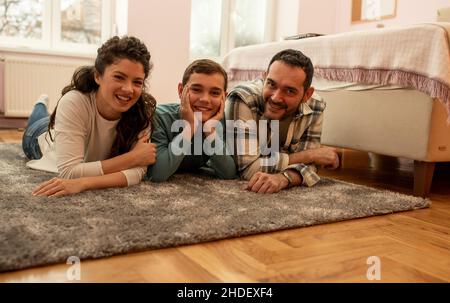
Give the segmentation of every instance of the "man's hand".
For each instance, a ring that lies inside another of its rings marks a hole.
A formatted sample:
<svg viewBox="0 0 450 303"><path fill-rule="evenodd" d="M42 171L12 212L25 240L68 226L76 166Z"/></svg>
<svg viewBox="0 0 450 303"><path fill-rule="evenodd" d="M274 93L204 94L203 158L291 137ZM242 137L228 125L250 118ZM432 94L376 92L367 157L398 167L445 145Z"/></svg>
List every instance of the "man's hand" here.
<svg viewBox="0 0 450 303"><path fill-rule="evenodd" d="M320 165L325 168L335 169L339 167L339 158L337 152L335 148L327 147L320 147L320 148L308 150L312 155L313 163L317 165Z"/></svg>
<svg viewBox="0 0 450 303"><path fill-rule="evenodd" d="M35 196L40 196L57 197L69 194L73 194L81 192L86 189L82 178L72 179L67 179L53 178L50 180L42 183L33 190L32 193Z"/></svg>
<svg viewBox="0 0 450 303"><path fill-rule="evenodd" d="M321 148L309 149L289 154L289 164L295 164L302 163L309 164L313 163L313 164L327 168L335 169L339 167L339 158L335 148L327 147L319 147Z"/></svg>
<svg viewBox="0 0 450 303"><path fill-rule="evenodd" d="M279 173L277 174L271 174L260 172L256 172L253 176L248 183L245 189L251 191L258 193L267 194L276 193L283 189L287 188L289 183L286 177Z"/></svg>

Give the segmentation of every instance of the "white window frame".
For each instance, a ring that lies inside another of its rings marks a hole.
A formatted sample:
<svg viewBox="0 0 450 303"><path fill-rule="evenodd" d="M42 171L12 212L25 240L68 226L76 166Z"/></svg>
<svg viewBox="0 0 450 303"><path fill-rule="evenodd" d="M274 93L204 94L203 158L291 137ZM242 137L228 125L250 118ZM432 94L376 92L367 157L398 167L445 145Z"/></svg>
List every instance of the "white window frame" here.
<svg viewBox="0 0 450 303"><path fill-rule="evenodd" d="M42 35L41 39L25 38L19 38L7 36L0 36L1 40L0 47L5 48L21 47L29 49L34 48L40 49L41 48L45 48L50 38L49 31L50 33L50 25L46 20L50 19L51 13L51 7L46 3L52 0L44 0L43 6L42 23Z"/></svg>
<svg viewBox="0 0 450 303"><path fill-rule="evenodd" d="M60 0L44 0L43 6L42 25L42 39L23 38L7 37L1 36L1 40L0 49L11 51L34 53L54 54L65 55L74 55L86 57L95 57L97 49L99 45L79 43L61 42L61 21ZM101 44L118 31L115 22L115 13L116 2L124 2L124 0L102 0L102 11Z"/></svg>
<svg viewBox="0 0 450 303"><path fill-rule="evenodd" d="M99 45L89 44L85 43L63 42L61 40L61 21L60 0L53 0L54 9L52 9L53 14L52 19L54 26L53 25L52 39L51 43L54 48L65 51L70 51L71 49L78 48L86 52L95 52ZM112 5L111 5L113 1L109 0L102 0L102 10L101 14L102 18L101 29L101 42L106 41L108 37L110 37L112 30Z"/></svg>
<svg viewBox="0 0 450 303"><path fill-rule="evenodd" d="M224 56L230 51L235 48L234 25L232 15L234 11L235 4L237 0L222 0L221 32L220 43L220 53L219 57L207 57L220 63ZM275 9L276 5L275 0L267 0L266 5L266 10L264 34L264 38L262 42L270 42L274 41L275 33L275 23L276 13ZM190 55L190 61L198 59L201 57ZM203 55L201 58L205 58Z"/></svg>

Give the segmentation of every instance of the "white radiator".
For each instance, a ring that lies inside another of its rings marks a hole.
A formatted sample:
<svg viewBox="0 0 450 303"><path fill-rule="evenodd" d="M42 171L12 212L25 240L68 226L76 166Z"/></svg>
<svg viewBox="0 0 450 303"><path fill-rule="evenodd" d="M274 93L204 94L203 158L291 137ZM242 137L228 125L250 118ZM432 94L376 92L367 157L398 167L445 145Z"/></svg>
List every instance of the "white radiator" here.
<svg viewBox="0 0 450 303"><path fill-rule="evenodd" d="M49 112L51 113L56 105L61 95L61 89L70 83L73 73L79 66L92 64L92 62L87 60L85 61L47 57L26 56L4 56L4 113L5 117L29 117L36 99L42 94L47 94L49 97Z"/></svg>

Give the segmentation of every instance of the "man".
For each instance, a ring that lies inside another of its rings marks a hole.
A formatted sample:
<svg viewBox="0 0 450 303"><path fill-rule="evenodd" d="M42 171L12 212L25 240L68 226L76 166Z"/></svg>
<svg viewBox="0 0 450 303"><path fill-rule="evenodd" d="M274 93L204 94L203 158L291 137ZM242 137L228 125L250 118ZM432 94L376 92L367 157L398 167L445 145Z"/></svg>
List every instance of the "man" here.
<svg viewBox="0 0 450 303"><path fill-rule="evenodd" d="M264 78L238 86L229 93L227 99L226 117L231 120L244 122L240 124L235 123L232 133L235 141L235 159L238 171L242 178L249 180L246 189L258 193L274 193L286 188L301 185L312 186L317 183L320 179L317 173L316 165L332 168L338 168L339 160L335 149L320 146L321 131L325 104L317 95L313 97L314 89L311 85L314 70L310 59L299 51L288 49L278 53L271 59ZM271 127L272 136L267 132L251 129L252 121L259 123L266 120ZM269 142L272 153L268 162L262 142ZM257 146L256 150L252 150L251 146Z"/></svg>
<svg viewBox="0 0 450 303"><path fill-rule="evenodd" d="M148 168L147 176L153 181L158 182L165 181L176 172L194 172L201 169L223 179L231 179L237 177L235 164L231 152L227 150L224 135L224 112L227 84L227 74L221 66L212 60L203 59L195 61L188 66L184 73L182 82L177 86L181 104L165 104L157 106L151 142L157 145L157 157L156 163Z"/></svg>

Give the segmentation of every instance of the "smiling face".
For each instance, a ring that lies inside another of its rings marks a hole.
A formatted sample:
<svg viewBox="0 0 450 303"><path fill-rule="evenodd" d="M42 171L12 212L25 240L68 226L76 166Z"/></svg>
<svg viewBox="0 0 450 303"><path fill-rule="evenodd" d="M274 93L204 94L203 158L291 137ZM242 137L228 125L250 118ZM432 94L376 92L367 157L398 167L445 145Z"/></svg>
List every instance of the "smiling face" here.
<svg viewBox="0 0 450 303"><path fill-rule="evenodd" d="M204 123L215 115L220 108L221 102L225 95L225 78L219 73L206 74L202 73L192 73L190 76L186 84L189 88L190 105L194 113L197 112L201 112L202 116L202 122ZM178 87L179 95L181 97L184 86L180 83Z"/></svg>
<svg viewBox="0 0 450 303"><path fill-rule="evenodd" d="M127 59L120 59L105 68L103 75L96 73L95 80L99 87L96 94L97 106L99 112L105 119L112 120L120 119L121 115L132 107L137 101L141 95L143 90L145 74L143 64Z"/></svg>
<svg viewBox="0 0 450 303"><path fill-rule="evenodd" d="M308 88L306 92L305 91L303 85L306 78L306 75L303 69L299 67L289 65L281 61L274 61L269 69L264 82L263 95L265 106L264 116L271 120L280 120L294 113L297 109L300 103L305 102L310 98L314 90L312 87Z"/></svg>

